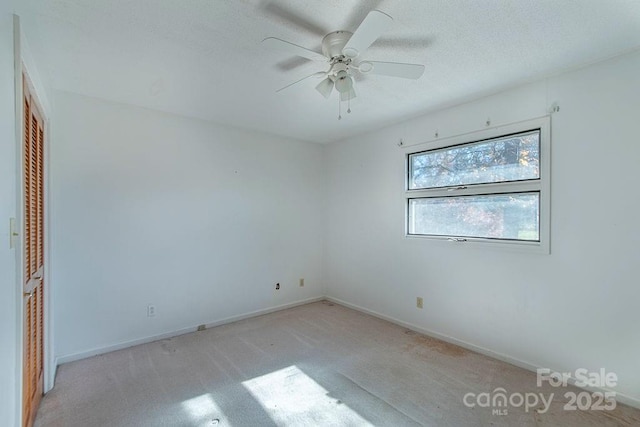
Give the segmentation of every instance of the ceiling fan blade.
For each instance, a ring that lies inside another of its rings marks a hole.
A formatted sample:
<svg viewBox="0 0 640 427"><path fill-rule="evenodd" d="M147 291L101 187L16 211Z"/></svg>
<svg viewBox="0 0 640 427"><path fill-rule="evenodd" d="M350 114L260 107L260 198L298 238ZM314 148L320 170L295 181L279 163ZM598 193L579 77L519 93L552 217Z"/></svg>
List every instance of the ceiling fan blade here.
<svg viewBox="0 0 640 427"><path fill-rule="evenodd" d="M287 6L279 5L274 2L262 2L266 4L261 8L265 15L274 18L280 23L283 19L288 22L288 24L296 26L300 30L314 34L319 37L323 37L329 31L312 18L301 12L296 10L293 6ZM318 16L313 17L317 18Z"/></svg>
<svg viewBox="0 0 640 427"><path fill-rule="evenodd" d="M348 91L340 93L340 97L341 101L347 101L356 97L356 93L353 87L350 87L352 88Z"/></svg>
<svg viewBox="0 0 640 427"><path fill-rule="evenodd" d="M334 82L331 78L327 77L327 78L323 80L316 86L316 90L322 94L325 98L329 98L334 86Z"/></svg>
<svg viewBox="0 0 640 427"><path fill-rule="evenodd" d="M277 90L276 89L276 93L288 88L307 79L311 77L318 76L322 76L326 75L326 72L324 72L320 71L304 77Z"/></svg>
<svg viewBox="0 0 640 427"><path fill-rule="evenodd" d="M290 53L309 59L316 61L322 61L327 62L328 58L321 54L306 48L300 46L290 42L273 37L270 37L263 40L262 44L270 48L276 49Z"/></svg>
<svg viewBox="0 0 640 427"><path fill-rule="evenodd" d="M425 70L425 66L420 64L412 64L389 62L366 61L374 66L369 73L372 74L382 75L412 79L417 79L421 77Z"/></svg>
<svg viewBox="0 0 640 427"><path fill-rule="evenodd" d="M368 14L354 33L343 49L343 54L350 58L354 58L362 53L392 25L393 21L392 17L378 10L374 10L368 13Z"/></svg>

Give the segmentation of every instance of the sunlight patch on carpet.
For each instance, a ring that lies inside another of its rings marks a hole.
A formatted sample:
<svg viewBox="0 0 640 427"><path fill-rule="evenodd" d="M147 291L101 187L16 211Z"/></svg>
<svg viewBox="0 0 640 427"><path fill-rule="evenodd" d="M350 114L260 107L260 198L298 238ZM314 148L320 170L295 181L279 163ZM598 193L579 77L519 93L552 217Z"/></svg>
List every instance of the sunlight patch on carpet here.
<svg viewBox="0 0 640 427"><path fill-rule="evenodd" d="M224 417L222 412L209 393L181 402L181 406L185 412L193 422L193 425L204 426L215 425L221 422Z"/></svg>
<svg viewBox="0 0 640 427"><path fill-rule="evenodd" d="M372 425L341 401L330 396L330 393L302 371L297 366L293 365L277 371L245 381L241 384L254 396L275 423L287 425L355 425L365 426Z"/></svg>

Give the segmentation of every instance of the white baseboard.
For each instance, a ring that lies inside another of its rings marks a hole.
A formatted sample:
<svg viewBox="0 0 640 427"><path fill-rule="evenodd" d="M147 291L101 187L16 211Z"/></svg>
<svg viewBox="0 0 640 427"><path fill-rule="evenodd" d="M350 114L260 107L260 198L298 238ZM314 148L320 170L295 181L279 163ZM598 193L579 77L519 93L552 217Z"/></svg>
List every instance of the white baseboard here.
<svg viewBox="0 0 640 427"><path fill-rule="evenodd" d="M227 318L209 323L206 324L206 327L209 328L218 326L250 318L259 316L270 313L279 311L298 306L321 301L326 300L326 296L319 296L291 303L284 304L270 308L258 310L251 312L235 316L227 317Z"/></svg>
<svg viewBox="0 0 640 427"><path fill-rule="evenodd" d="M539 365L526 361L521 360L508 355L496 352L456 338L406 322L400 320L340 299L327 296L326 300L370 315L390 322L406 328L441 340L490 357L513 365L536 373L538 368L544 368ZM640 399L635 398L618 392L614 390L596 387L578 387L591 392L610 392L612 391L616 393L616 401L638 409L640 409ZM575 386L576 380L573 378L569 378L567 382ZM555 371L560 373L560 370Z"/></svg>
<svg viewBox="0 0 640 427"><path fill-rule="evenodd" d="M134 346L177 336L197 331L197 325L189 327L128 341L126 341L72 354L55 357L55 369L62 364L71 362L102 354ZM306 304L324 300L325 296L320 296L259 310L254 311L213 321L205 324L207 328L218 326L286 309Z"/></svg>

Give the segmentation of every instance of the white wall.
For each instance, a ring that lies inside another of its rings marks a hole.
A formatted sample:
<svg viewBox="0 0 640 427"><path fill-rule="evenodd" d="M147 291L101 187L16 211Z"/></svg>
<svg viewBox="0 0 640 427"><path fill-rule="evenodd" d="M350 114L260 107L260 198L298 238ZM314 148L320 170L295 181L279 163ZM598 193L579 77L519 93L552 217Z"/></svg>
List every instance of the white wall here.
<svg viewBox="0 0 640 427"><path fill-rule="evenodd" d="M51 158L52 262L56 355L63 361L98 350L141 339L324 295L322 273L325 178L322 146L248 132L181 117L56 91L54 97L56 130ZM147 304L156 305L156 317L147 318ZM298 287L298 278L305 278L305 287ZM276 282L281 283L281 290L275 291Z"/></svg>
<svg viewBox="0 0 640 427"><path fill-rule="evenodd" d="M18 379L17 364L17 330L16 259L14 250L9 247L9 218L16 217L16 158L15 115L13 21L12 8L7 1L0 4L0 418L8 427L17 424L17 383Z"/></svg>
<svg viewBox="0 0 640 427"><path fill-rule="evenodd" d="M640 115L640 53L632 54L416 119L328 146L327 158L328 190L327 283L329 296L417 327L498 353L528 365L570 372L582 367L592 370L603 368L617 373L620 380L616 391L640 405L640 318L637 264L640 259L640 199L638 195L640 149L638 123ZM478 246L404 237L404 152L396 146L401 137L407 145L432 140L437 129L441 138L484 128L488 117L494 126L543 116L555 100L562 109L552 117L552 160L551 255L512 252ZM415 308L416 296L424 297L424 310Z"/></svg>

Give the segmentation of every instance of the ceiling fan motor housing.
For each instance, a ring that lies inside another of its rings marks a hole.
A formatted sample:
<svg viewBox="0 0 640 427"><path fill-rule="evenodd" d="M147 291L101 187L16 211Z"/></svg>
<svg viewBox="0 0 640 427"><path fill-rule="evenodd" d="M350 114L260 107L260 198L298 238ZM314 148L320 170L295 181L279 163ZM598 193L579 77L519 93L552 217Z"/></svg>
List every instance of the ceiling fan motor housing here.
<svg viewBox="0 0 640 427"><path fill-rule="evenodd" d="M324 55L331 59L338 58L343 56L343 49L344 47L350 39L353 33L346 31L336 31L326 35L323 39L322 44L322 51Z"/></svg>

